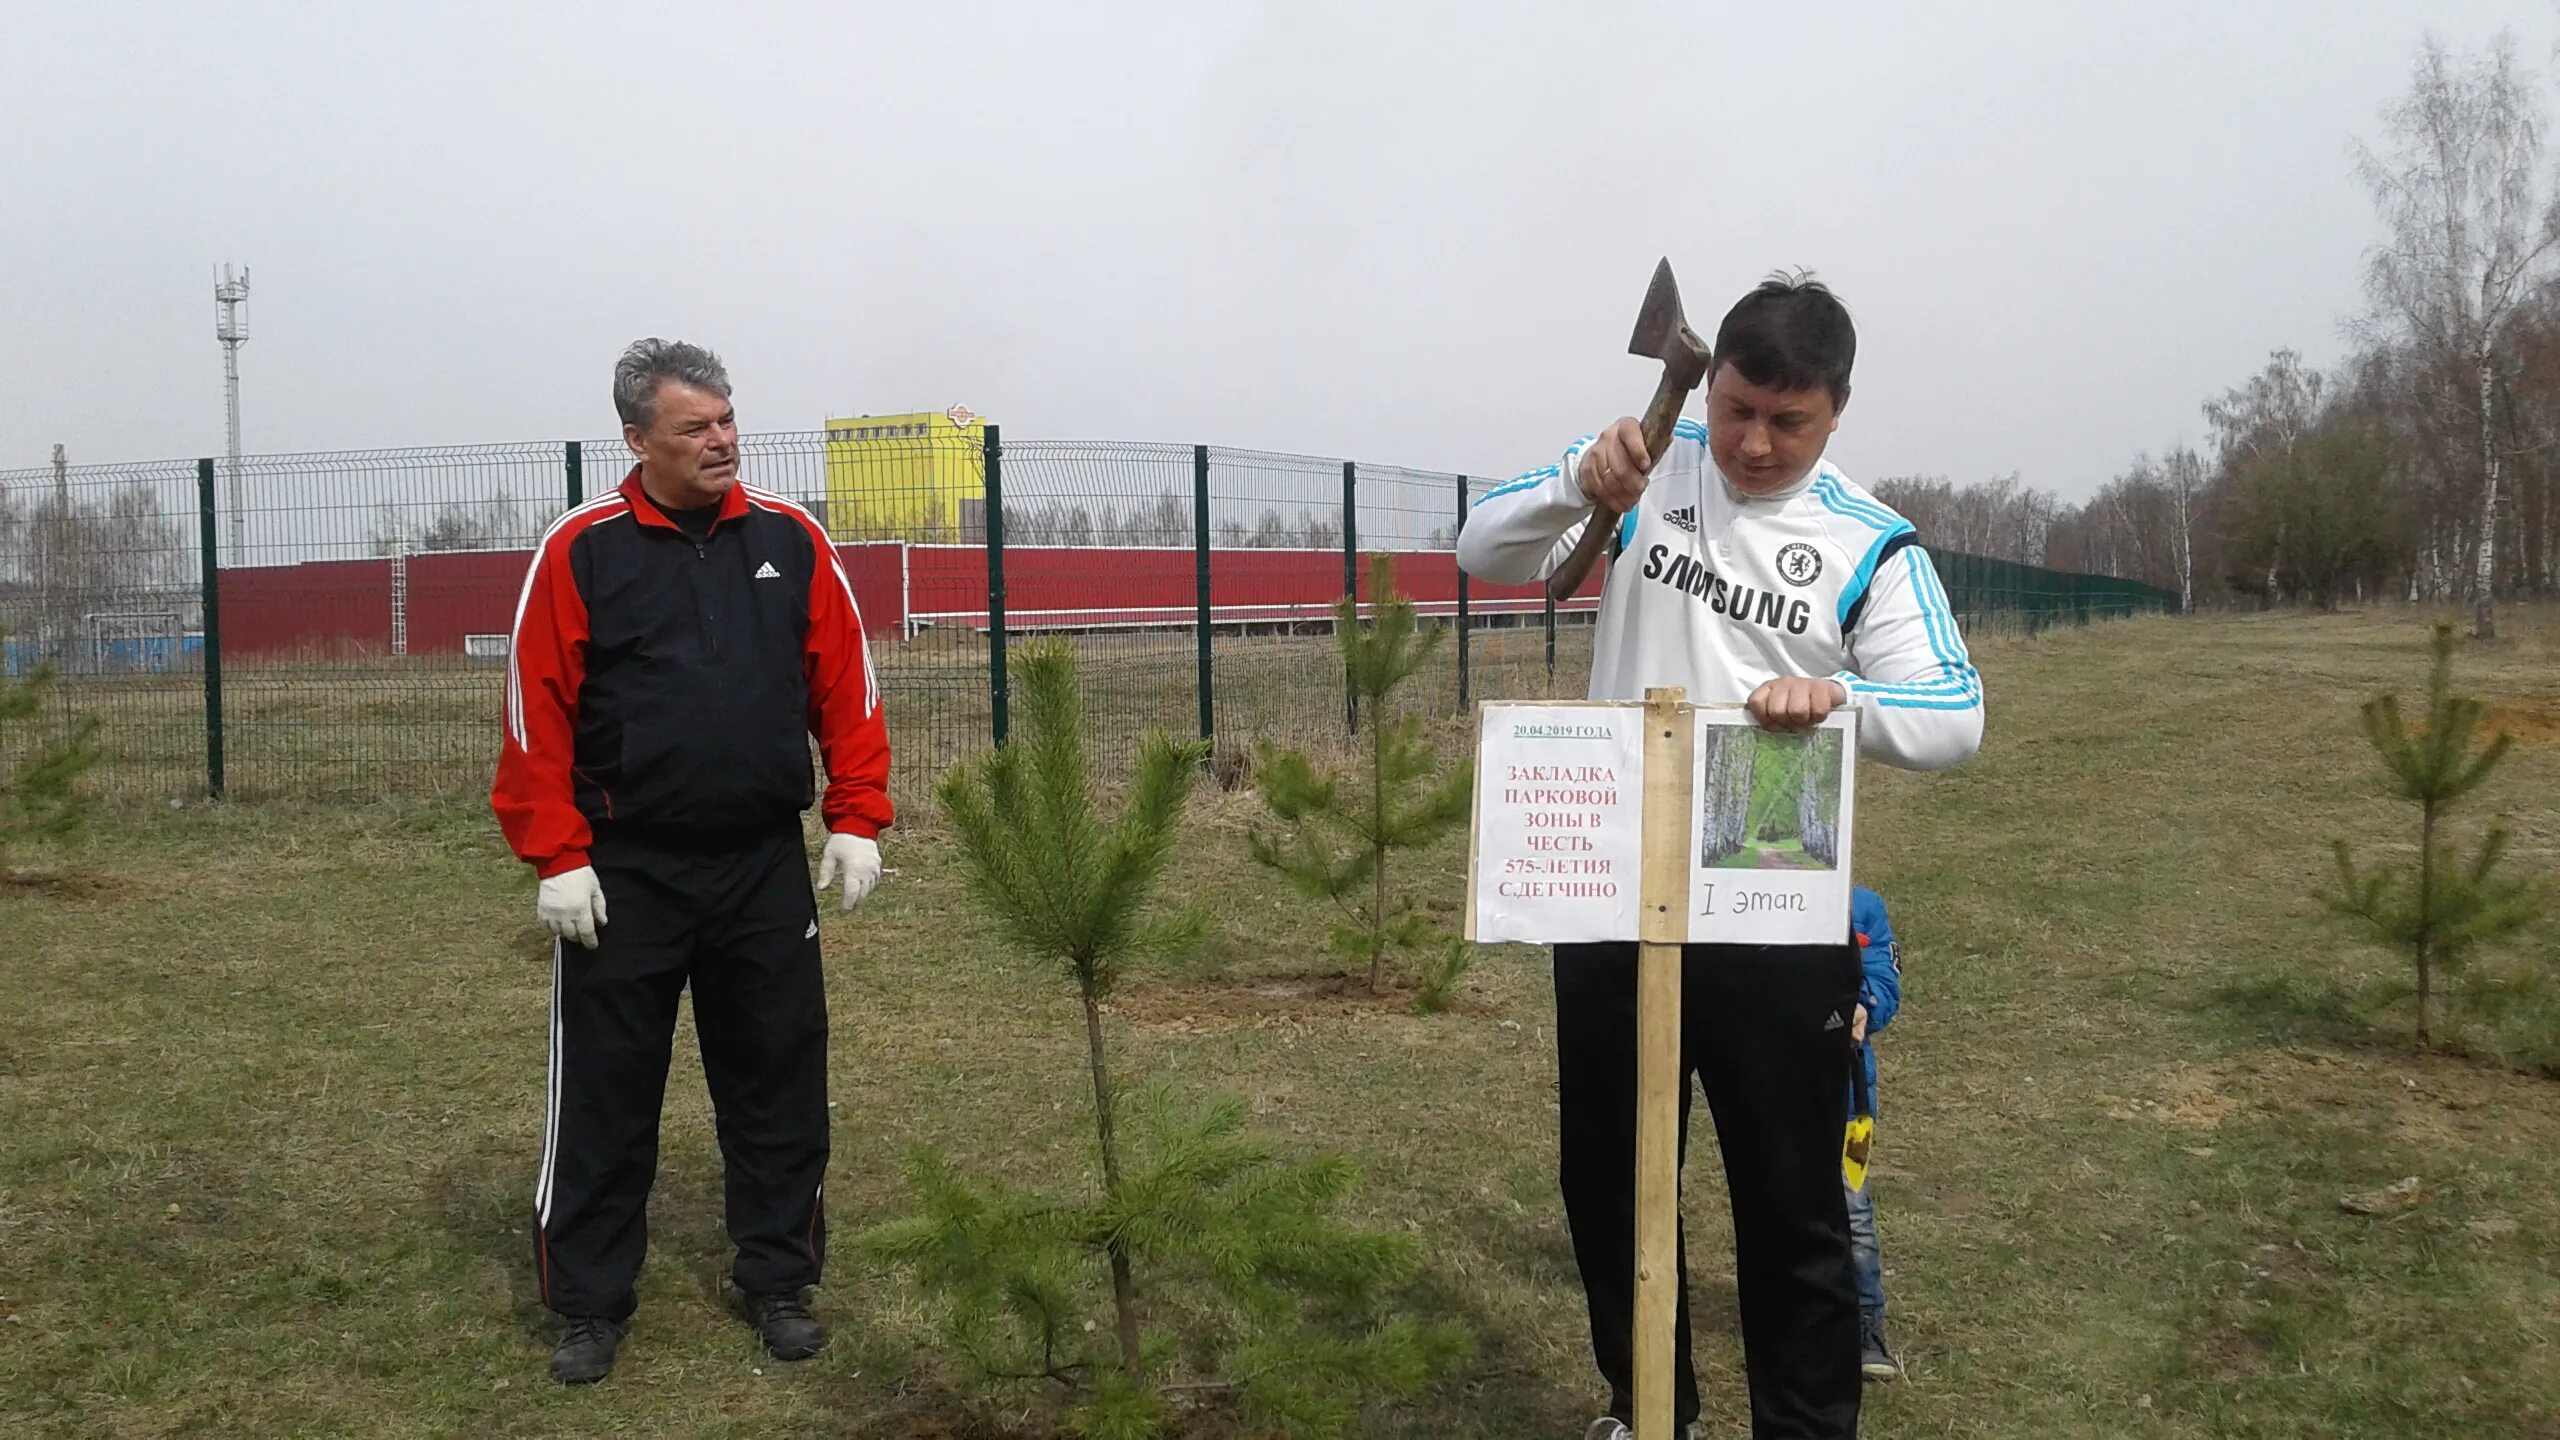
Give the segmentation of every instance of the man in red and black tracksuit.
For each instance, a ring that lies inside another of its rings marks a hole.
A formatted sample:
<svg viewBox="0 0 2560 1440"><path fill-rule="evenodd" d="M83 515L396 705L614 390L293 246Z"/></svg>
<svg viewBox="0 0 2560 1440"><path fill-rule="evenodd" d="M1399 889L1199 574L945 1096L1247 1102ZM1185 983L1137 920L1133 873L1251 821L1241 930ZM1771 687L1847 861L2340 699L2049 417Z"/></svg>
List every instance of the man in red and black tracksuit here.
<svg viewBox="0 0 2560 1440"><path fill-rule="evenodd" d="M856 603L830 540L807 511L739 482L736 422L721 362L694 346L647 339L616 365L614 396L638 462L616 490L561 517L541 539L517 605L492 806L512 849L540 875L538 910L555 937L547 1117L533 1213L534 1262L543 1303L567 1322L551 1365L562 1382L589 1383L609 1373L635 1304L678 997L689 985L723 1161L734 1280L746 1317L778 1359L806 1358L826 1340L804 1301L824 1258L823 1181L829 1155L826 1016L817 918L800 817L817 796L809 745L815 735L828 778L821 810L829 834L816 885L843 875L847 910L866 896L881 872L876 836L892 822L885 727Z"/></svg>

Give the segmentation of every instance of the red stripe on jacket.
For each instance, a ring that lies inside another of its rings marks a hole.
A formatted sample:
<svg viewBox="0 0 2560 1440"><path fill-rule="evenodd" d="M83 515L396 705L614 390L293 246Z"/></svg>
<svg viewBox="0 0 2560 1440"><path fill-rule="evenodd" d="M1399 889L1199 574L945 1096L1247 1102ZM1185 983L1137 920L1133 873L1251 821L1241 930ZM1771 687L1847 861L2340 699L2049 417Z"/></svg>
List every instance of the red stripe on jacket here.
<svg viewBox="0 0 2560 1440"><path fill-rule="evenodd" d="M544 879L588 865L591 826L573 802L572 777L579 692L584 676L589 627L587 609L569 567L570 546L587 528L630 513L629 501L618 492L568 512L553 524L538 544L521 592L510 641L502 745L492 786L491 806L510 848Z"/></svg>

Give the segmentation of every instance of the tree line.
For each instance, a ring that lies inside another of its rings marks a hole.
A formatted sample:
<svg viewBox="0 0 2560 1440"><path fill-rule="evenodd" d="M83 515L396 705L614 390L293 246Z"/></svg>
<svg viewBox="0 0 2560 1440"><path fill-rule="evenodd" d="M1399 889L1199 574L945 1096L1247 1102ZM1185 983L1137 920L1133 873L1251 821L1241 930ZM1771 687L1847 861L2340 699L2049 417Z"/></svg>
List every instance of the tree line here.
<svg viewBox="0 0 2560 1440"><path fill-rule="evenodd" d="M2363 309L2344 319L2350 352L2330 370L2313 367L2292 347L2277 348L2258 372L2202 402L2205 442L2140 455L2076 507L2012 478L1961 486L1933 477L1888 478L1872 488L1936 546L2061 569L2118 575L2177 590L2190 605L2355 603L2380 598L2470 605L2476 635L2489 636L2496 600L2549 598L2560 585L2560 190L2546 152L2547 82L2519 61L2512 37L2502 33L2475 52L2457 52L2430 36L2418 52L2408 89L2385 108L2378 136L2354 144L2354 170L2374 201L2380 233L2366 260Z"/></svg>

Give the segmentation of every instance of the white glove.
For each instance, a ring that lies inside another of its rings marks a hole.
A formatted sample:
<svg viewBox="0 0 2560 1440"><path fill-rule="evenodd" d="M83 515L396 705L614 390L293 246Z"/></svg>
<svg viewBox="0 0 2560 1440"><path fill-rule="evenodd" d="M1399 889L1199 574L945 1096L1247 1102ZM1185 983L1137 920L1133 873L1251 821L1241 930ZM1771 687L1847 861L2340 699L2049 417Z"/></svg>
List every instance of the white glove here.
<svg viewBox="0 0 2560 1440"><path fill-rule="evenodd" d="M598 946L598 932L606 924L606 904L600 883L591 865L540 880L537 907L542 922L558 940L573 940L590 951Z"/></svg>
<svg viewBox="0 0 2560 1440"><path fill-rule="evenodd" d="M870 838L844 833L830 834L824 847L815 882L817 890L824 892L841 873L843 880L843 910L851 911L872 892L882 874L882 860L876 842Z"/></svg>

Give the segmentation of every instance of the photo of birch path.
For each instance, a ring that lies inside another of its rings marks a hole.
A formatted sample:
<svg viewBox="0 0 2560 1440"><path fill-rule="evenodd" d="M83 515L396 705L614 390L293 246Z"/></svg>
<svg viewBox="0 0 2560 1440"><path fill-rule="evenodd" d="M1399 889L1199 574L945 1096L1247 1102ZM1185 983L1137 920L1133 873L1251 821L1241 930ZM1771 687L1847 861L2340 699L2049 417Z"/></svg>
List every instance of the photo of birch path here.
<svg viewBox="0 0 2560 1440"><path fill-rule="evenodd" d="M1843 745L1841 731L1821 730L1795 734L1772 733L1753 727L1702 726L1699 742L1705 754L1702 782L1701 863L1710 868L1832 870L1837 864Z"/></svg>

